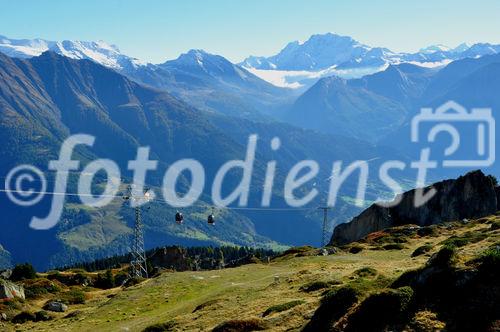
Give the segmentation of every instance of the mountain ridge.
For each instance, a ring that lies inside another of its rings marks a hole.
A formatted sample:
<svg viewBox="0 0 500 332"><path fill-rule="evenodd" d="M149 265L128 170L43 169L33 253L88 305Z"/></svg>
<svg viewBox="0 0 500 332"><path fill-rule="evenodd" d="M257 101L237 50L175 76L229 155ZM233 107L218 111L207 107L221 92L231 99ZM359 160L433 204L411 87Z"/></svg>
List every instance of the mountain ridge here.
<svg viewBox="0 0 500 332"><path fill-rule="evenodd" d="M269 57L251 56L236 64L249 70L260 78L276 86L287 86L299 90L312 85L318 78L332 75L336 75L346 78L356 78L383 70L388 64L410 63L426 67L436 67L443 66L452 61L465 58L475 58L490 54L500 53L500 45L485 43L477 43L470 45L463 43L454 48L438 44L425 47L416 53L400 52L395 52L383 47L374 47L363 44L348 36L344 36L332 33L311 35L305 42L291 41L277 54ZM158 85L163 79L155 78L158 65L145 62L121 53L117 46L108 44L102 41L94 42L64 40L60 42L50 41L42 39L10 39L0 35L0 51L8 55L24 58L39 55L45 51L50 50L66 56L81 59L89 59L101 64L116 69L146 84ZM271 75L265 75L266 71L275 72L280 78L276 79ZM280 80L299 83L283 85Z"/></svg>

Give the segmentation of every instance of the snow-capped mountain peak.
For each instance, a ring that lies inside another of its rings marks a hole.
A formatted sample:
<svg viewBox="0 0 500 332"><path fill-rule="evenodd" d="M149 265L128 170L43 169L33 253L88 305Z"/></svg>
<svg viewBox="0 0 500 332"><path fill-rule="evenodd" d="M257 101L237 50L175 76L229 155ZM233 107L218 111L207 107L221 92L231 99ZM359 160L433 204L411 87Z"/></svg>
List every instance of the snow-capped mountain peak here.
<svg viewBox="0 0 500 332"><path fill-rule="evenodd" d="M0 52L4 53L9 56L23 58L38 56L44 52L51 51L75 59L88 59L108 67L119 70L132 66L134 67L147 64L137 59L127 56L121 53L117 46L109 44L103 41L76 41L66 40L58 42L41 39L10 39L0 35Z"/></svg>
<svg viewBox="0 0 500 332"><path fill-rule="evenodd" d="M394 52L386 48L369 46L359 42L350 37L329 33L320 35L314 35L304 42L290 42L278 54L268 57L251 56L239 64L260 77L276 85L299 88L310 86L320 77L335 75L346 78L356 78L382 70L391 64L408 63L424 67L436 67L443 66L453 61L467 57L475 58L481 56L500 52L500 45L482 44L477 44L470 46L464 43L453 49L445 45L439 44L426 47L415 53Z"/></svg>
<svg viewBox="0 0 500 332"><path fill-rule="evenodd" d="M433 45L420 49L420 52L426 54L431 54L437 52L448 52L452 50L451 48L445 45L441 44L436 44L438 45Z"/></svg>
<svg viewBox="0 0 500 332"><path fill-rule="evenodd" d="M470 48L471 46L469 44L465 43L461 43L461 44L454 48L453 51L453 52L458 53L464 52Z"/></svg>
<svg viewBox="0 0 500 332"><path fill-rule="evenodd" d="M241 77L241 70L235 65L220 55L211 54L201 49L193 49L180 55L177 59L168 61L160 65L159 66L165 69L172 70L183 70L185 71L203 73L214 77L218 77L221 75L230 75L236 73Z"/></svg>
<svg viewBox="0 0 500 332"><path fill-rule="evenodd" d="M333 65L345 62L357 57L370 50L371 48L356 41L350 37L337 35L332 33L312 35L308 40L301 42L296 41L288 44L281 52L265 61L261 58L254 58L247 61L259 60L263 66L269 69L300 70L319 70L327 68Z"/></svg>
<svg viewBox="0 0 500 332"><path fill-rule="evenodd" d="M4 36L0 35L0 52L12 57L27 58L40 55L42 53L48 50L56 44L56 42L47 41L42 39L10 39Z"/></svg>

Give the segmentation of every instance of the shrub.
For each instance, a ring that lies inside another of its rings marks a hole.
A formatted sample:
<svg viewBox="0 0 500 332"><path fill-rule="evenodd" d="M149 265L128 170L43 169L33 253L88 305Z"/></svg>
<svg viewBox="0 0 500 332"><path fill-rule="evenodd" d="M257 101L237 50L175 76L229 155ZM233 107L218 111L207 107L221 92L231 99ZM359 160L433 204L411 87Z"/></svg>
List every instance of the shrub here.
<svg viewBox="0 0 500 332"><path fill-rule="evenodd" d="M492 222L490 228L490 230L494 231L495 230L500 229L500 220L496 220Z"/></svg>
<svg viewBox="0 0 500 332"><path fill-rule="evenodd" d="M124 284L128 278L128 274L124 272L120 272L116 274L114 278L115 280L114 279L115 286L120 286Z"/></svg>
<svg viewBox="0 0 500 332"><path fill-rule="evenodd" d="M385 244L383 247L384 250L401 250L405 248L403 244L399 243L388 243L390 244Z"/></svg>
<svg viewBox="0 0 500 332"><path fill-rule="evenodd" d="M81 304L85 303L85 293L82 291L78 289L72 289L62 294L61 299L62 302L66 304Z"/></svg>
<svg viewBox="0 0 500 332"><path fill-rule="evenodd" d="M377 237L372 241L380 244L395 243L405 243L409 242L405 234L402 234L398 232L394 232L396 233L387 234Z"/></svg>
<svg viewBox="0 0 500 332"><path fill-rule="evenodd" d="M468 244L469 243L468 239L464 238L465 237L452 236L443 242L444 245L446 245L458 247L462 247Z"/></svg>
<svg viewBox="0 0 500 332"><path fill-rule="evenodd" d="M430 237L436 236L438 235L437 226L433 225L429 226L424 226L417 230L417 235L422 236L420 237L432 236Z"/></svg>
<svg viewBox="0 0 500 332"><path fill-rule="evenodd" d="M305 303L305 301L301 300L294 300L296 301L292 301L285 303L281 304L272 306L265 310L264 314L263 312L263 317L265 317L273 313L276 313L285 311L290 309L294 307Z"/></svg>
<svg viewBox="0 0 500 332"><path fill-rule="evenodd" d="M2 300L0 303L0 310L6 310L17 311L22 309L23 307L24 300L23 300L19 298L14 298L12 299Z"/></svg>
<svg viewBox="0 0 500 332"><path fill-rule="evenodd" d="M44 278L39 278L41 279L36 279L26 280L23 284L25 290L25 294L27 298L37 298L45 294L58 292L60 289L55 282L49 280Z"/></svg>
<svg viewBox="0 0 500 332"><path fill-rule="evenodd" d="M414 316L409 323L409 327L412 327L411 331L420 331L427 332L440 331L444 331L446 327L445 323L439 320L438 315L434 312L427 310L422 310L416 312Z"/></svg>
<svg viewBox="0 0 500 332"><path fill-rule="evenodd" d="M81 272L73 273L69 273L61 274L60 272L56 271L57 272L50 273L47 277L47 279L52 280L56 280L61 283L67 286L79 286L90 283L91 281L90 277L86 274Z"/></svg>
<svg viewBox="0 0 500 332"><path fill-rule="evenodd" d="M498 179L493 175L489 175L487 176L495 187L498 186Z"/></svg>
<svg viewBox="0 0 500 332"><path fill-rule="evenodd" d="M479 232L467 232L460 236L453 236L442 242L443 245L450 245L458 247L462 247L470 243L475 243L485 239L488 236L484 234Z"/></svg>
<svg viewBox="0 0 500 332"><path fill-rule="evenodd" d="M214 328L212 332L240 332L259 331L264 330L268 328L267 324L261 320L257 319L250 319L246 320L231 320L223 323Z"/></svg>
<svg viewBox="0 0 500 332"><path fill-rule="evenodd" d="M427 244L422 246L421 246L416 249L415 250L412 254L411 257L416 257L424 254L432 250L433 246L429 244Z"/></svg>
<svg viewBox="0 0 500 332"><path fill-rule="evenodd" d="M363 247L359 245L355 244L353 245L349 248L349 252L353 254L356 254L362 251L363 249Z"/></svg>
<svg viewBox="0 0 500 332"><path fill-rule="evenodd" d="M404 272L391 284L391 288L397 288L405 286L409 286L413 285L414 281L418 277L422 270L421 268L417 268L419 269L408 270Z"/></svg>
<svg viewBox="0 0 500 332"><path fill-rule="evenodd" d="M330 285L327 282L323 281L315 281L310 283L309 283L301 287L300 290L306 292L311 292L327 288L329 288Z"/></svg>
<svg viewBox="0 0 500 332"><path fill-rule="evenodd" d="M46 311L42 310L35 313L35 321L47 321L52 319L52 315L51 317Z"/></svg>
<svg viewBox="0 0 500 332"><path fill-rule="evenodd" d="M325 331L329 330L332 325L339 319L346 314L346 313L354 304L358 302L359 294L357 290L349 286L345 286L340 288L330 291L322 298L320 307L315 312L311 320L303 329L304 332Z"/></svg>
<svg viewBox="0 0 500 332"><path fill-rule="evenodd" d="M495 276L500 274L500 251L497 247L493 249L488 249L480 256L479 261L480 261L479 270L483 275L488 276Z"/></svg>
<svg viewBox="0 0 500 332"><path fill-rule="evenodd" d="M338 303L349 303L357 301L358 295L359 297L359 292L354 288L350 286L346 286L333 290L329 291L321 300L321 304L328 304L333 302Z"/></svg>
<svg viewBox="0 0 500 332"><path fill-rule="evenodd" d="M378 275L378 271L375 269L371 267L364 267L360 269L359 269L354 272L354 274L360 277L374 277Z"/></svg>
<svg viewBox="0 0 500 332"><path fill-rule="evenodd" d="M438 252L431 257L427 263L428 266L431 266L444 268L454 266L456 262L457 258L457 250L455 246L449 245L444 245Z"/></svg>
<svg viewBox="0 0 500 332"><path fill-rule="evenodd" d="M301 291L308 292L313 292L318 290L325 289L329 288L334 285L338 285L342 283L341 281L335 280L331 280L329 281L314 281L304 285L300 288Z"/></svg>
<svg viewBox="0 0 500 332"><path fill-rule="evenodd" d="M12 323L17 324L22 324L29 321L36 321L36 317L34 313L23 311L15 316L12 320Z"/></svg>
<svg viewBox="0 0 500 332"><path fill-rule="evenodd" d="M375 277L371 278L356 278L349 282L349 286L357 290L359 294L366 294L375 290L385 289L390 286L392 280L380 274Z"/></svg>
<svg viewBox="0 0 500 332"><path fill-rule="evenodd" d="M96 280L95 285L98 288L105 289L109 289L115 287L115 279L113 275L111 270L107 270L103 275L103 273L99 273Z"/></svg>
<svg viewBox="0 0 500 332"><path fill-rule="evenodd" d="M167 321L169 322L155 324L147 327L142 331L144 332L159 332L172 331L176 325L175 321Z"/></svg>
<svg viewBox="0 0 500 332"><path fill-rule="evenodd" d="M19 281L29 279L34 279L37 277L36 272L32 265L28 263L23 263L25 264L20 264L16 265L12 271L12 275L11 275L10 279L14 281Z"/></svg>
<svg viewBox="0 0 500 332"><path fill-rule="evenodd" d="M413 291L409 286L396 289L387 289L375 294L371 295L362 302L356 311L348 318L347 331L368 331L377 330L406 317L409 313L409 309L413 296Z"/></svg>
<svg viewBox="0 0 500 332"><path fill-rule="evenodd" d="M25 287L25 297L28 299L35 299L40 297L48 293L47 289L46 289L42 287Z"/></svg>
<svg viewBox="0 0 500 332"><path fill-rule="evenodd" d="M147 279L140 277L133 277L135 278L131 278L127 279L127 280L124 285L125 287L129 287L142 283L142 282Z"/></svg>
<svg viewBox="0 0 500 332"><path fill-rule="evenodd" d="M414 293L413 289L411 287L405 286L407 287L401 287L397 289L397 295L399 299L400 305L400 310L404 311L408 309L411 303Z"/></svg>

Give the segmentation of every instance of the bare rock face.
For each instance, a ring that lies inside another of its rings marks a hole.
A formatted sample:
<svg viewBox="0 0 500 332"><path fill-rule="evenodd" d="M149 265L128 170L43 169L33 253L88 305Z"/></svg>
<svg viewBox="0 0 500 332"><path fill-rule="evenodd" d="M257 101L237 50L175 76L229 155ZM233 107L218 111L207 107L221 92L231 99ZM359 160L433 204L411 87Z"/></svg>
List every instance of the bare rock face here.
<svg viewBox="0 0 500 332"><path fill-rule="evenodd" d="M19 298L24 300L25 298L25 294L23 286L18 285L9 281L4 280L0 280L0 299L8 299Z"/></svg>
<svg viewBox="0 0 500 332"><path fill-rule="evenodd" d="M416 190L412 190L402 194L401 202L396 206L387 208L374 204L357 216L351 222L339 225L335 229L330 244L340 245L359 240L370 233L391 227L407 224L414 224L422 226L457 220L478 218L492 214L498 210L497 203L500 190L494 186L491 180L480 171L473 171L455 180L447 180L436 183L431 186L424 188L424 194L433 187L437 193L421 207L414 207Z"/></svg>

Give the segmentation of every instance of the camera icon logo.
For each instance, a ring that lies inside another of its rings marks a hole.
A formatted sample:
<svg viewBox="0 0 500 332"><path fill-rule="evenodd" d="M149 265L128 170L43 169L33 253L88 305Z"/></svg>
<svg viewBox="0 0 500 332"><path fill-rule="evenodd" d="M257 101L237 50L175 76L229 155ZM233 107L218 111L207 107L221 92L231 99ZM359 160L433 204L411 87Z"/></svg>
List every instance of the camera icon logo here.
<svg viewBox="0 0 500 332"><path fill-rule="evenodd" d="M427 142L434 143L439 133L448 133L451 137L451 143L444 151L445 159L442 161L443 167L487 167L492 165L495 161L495 120L492 116L492 111L488 108L474 108L469 112L461 105L453 101L449 101L434 110L430 108L422 108L420 113L413 118L411 124L411 141L415 143L419 142L421 129L427 123L426 127L432 126L429 130L427 136ZM466 137L464 141L470 148L465 159L463 151L461 157L452 157L459 154L459 150L461 147L461 137L464 133Z"/></svg>

